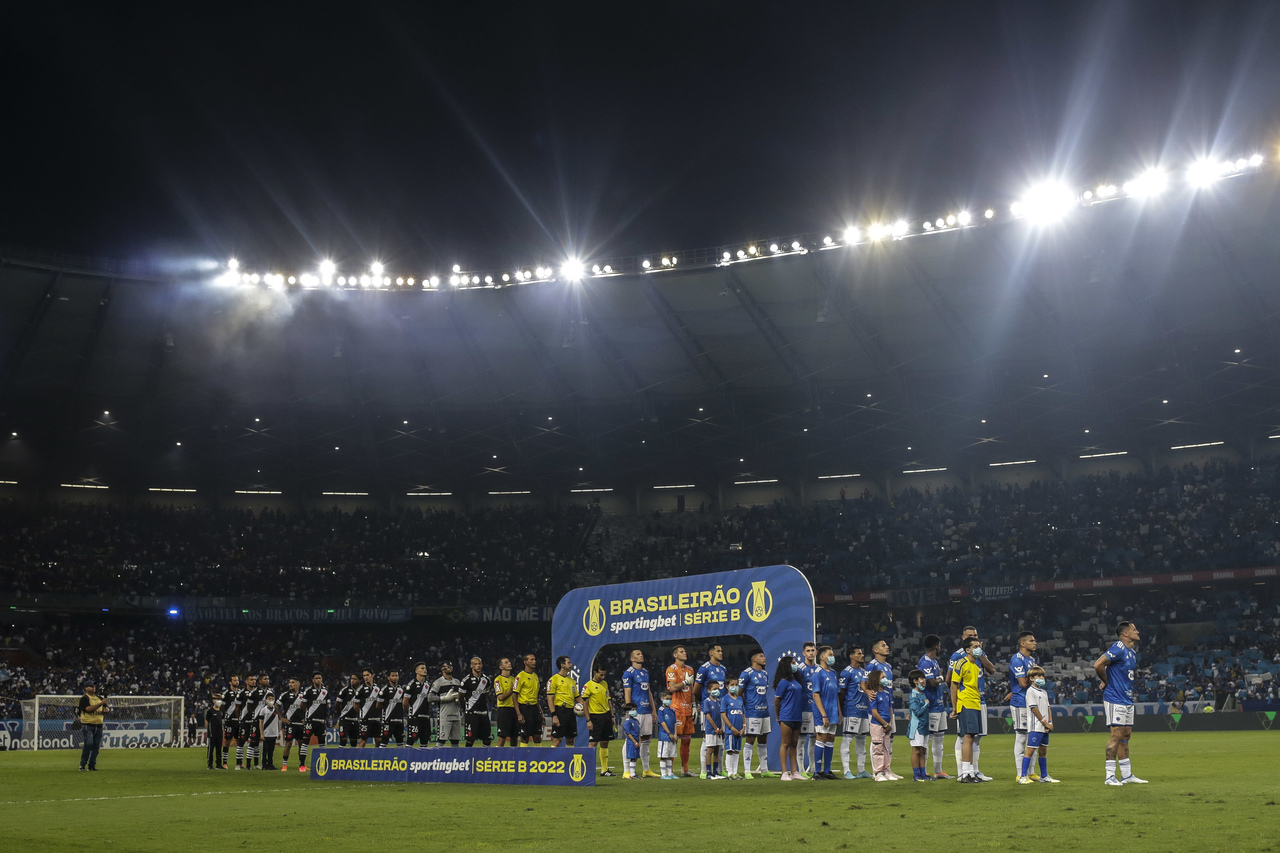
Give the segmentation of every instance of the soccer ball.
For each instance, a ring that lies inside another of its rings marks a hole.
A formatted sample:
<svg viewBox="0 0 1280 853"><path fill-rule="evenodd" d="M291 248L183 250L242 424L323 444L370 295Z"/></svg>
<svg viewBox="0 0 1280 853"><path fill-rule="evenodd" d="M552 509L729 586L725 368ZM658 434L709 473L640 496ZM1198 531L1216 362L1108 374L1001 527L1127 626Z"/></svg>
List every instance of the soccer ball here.
<svg viewBox="0 0 1280 853"><path fill-rule="evenodd" d="M580 717L585 716L586 710L584 703L580 701L575 703L573 707L575 714Z"/></svg>

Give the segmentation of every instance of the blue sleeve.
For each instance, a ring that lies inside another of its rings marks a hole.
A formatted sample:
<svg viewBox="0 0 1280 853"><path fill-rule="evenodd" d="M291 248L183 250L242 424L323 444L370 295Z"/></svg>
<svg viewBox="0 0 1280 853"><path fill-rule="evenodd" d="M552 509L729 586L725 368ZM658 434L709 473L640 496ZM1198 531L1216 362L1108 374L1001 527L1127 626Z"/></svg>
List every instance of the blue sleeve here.
<svg viewBox="0 0 1280 853"><path fill-rule="evenodd" d="M1116 642L1105 652L1104 656L1113 663L1121 659L1123 655L1123 651L1117 649L1123 644Z"/></svg>

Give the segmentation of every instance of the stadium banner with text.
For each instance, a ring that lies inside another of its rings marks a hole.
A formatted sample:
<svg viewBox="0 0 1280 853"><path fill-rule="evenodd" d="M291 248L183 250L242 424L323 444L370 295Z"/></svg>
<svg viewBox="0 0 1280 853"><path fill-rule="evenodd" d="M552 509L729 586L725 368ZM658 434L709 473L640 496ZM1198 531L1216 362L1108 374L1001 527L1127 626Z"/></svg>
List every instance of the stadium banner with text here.
<svg viewBox="0 0 1280 853"><path fill-rule="evenodd" d="M106 721L103 728L102 749L143 749L174 747L182 745L174 742L170 721L163 719L150 720ZM82 746L82 736L71 720L61 719L42 721L39 733L39 749L58 749L79 750ZM35 745L32 740L34 733L30 725L21 720L0 720L0 743L8 749L30 749Z"/></svg>
<svg viewBox="0 0 1280 853"><path fill-rule="evenodd" d="M421 606L413 608L413 615L443 617L454 623L513 623L546 622L552 621L555 608L550 605L508 606L480 606L450 607Z"/></svg>
<svg viewBox="0 0 1280 853"><path fill-rule="evenodd" d="M271 607L249 608L219 607L194 607L182 611L182 617L189 621L213 622L280 623L394 623L410 621L412 608L366 608L348 607L331 609L302 607Z"/></svg>
<svg viewBox="0 0 1280 853"><path fill-rule="evenodd" d="M556 607L552 628L552 656L568 655L578 684L582 684L599 652L608 645L716 639L739 635L751 636L765 652L771 684L773 663L788 654L800 659L804 643L815 639L815 609L813 591L805 575L792 566L779 565L747 569L576 589L566 594ZM758 688L771 717L775 716L771 686ZM770 739L771 754L775 759L780 738ZM616 684L622 672L609 672L609 683ZM651 684L655 700L665 684ZM691 654L689 664L696 670L698 663ZM776 719L770 724L778 731Z"/></svg>
<svg viewBox="0 0 1280 853"><path fill-rule="evenodd" d="M433 782L586 787L596 785L596 750L592 748L549 747L537 748L490 747L418 749L412 748L388 748L373 750L347 747L313 749L311 756L310 779L326 781Z"/></svg>

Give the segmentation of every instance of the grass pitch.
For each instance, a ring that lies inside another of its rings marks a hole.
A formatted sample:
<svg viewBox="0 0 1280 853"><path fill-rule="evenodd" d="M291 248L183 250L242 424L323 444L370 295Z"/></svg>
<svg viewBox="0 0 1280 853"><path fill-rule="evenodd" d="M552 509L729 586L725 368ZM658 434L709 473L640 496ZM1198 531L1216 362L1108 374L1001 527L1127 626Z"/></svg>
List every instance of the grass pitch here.
<svg viewBox="0 0 1280 853"><path fill-rule="evenodd" d="M1280 735L1271 732L1141 734L1134 737L1134 768L1152 784L1109 789L1102 784L1105 733L1056 735L1050 753L1050 771L1062 785L1014 785L1011 735L992 735L983 741L982 766L997 781L982 785L859 781L816 782L601 779L594 790L478 785L313 782L299 773L206 771L203 750L103 751L98 774L78 773L78 752L0 753L0 848L11 851L108 850L268 849L275 851L353 849L610 849L647 840L688 850L703 845L723 850L800 848L832 851L903 844L903 849L989 850L1280 851ZM894 770L909 777L907 750L898 748ZM617 773L620 749L615 745L611 759Z"/></svg>

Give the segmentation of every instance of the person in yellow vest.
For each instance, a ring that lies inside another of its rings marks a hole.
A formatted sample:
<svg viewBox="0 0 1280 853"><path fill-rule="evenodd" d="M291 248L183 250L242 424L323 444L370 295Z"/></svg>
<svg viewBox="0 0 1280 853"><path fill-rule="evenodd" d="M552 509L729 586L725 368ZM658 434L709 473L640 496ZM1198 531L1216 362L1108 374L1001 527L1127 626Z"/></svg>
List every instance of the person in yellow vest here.
<svg viewBox="0 0 1280 853"><path fill-rule="evenodd" d="M577 682L573 676L570 659L563 655L556 659L558 672L552 675L547 684L547 705L553 721L552 732L553 745L574 747L577 735L577 719L574 708L579 694Z"/></svg>
<svg viewBox="0 0 1280 853"><path fill-rule="evenodd" d="M79 719L82 735L82 753L79 767L80 771L97 771L96 763L102 743L104 715L109 709L105 697L98 697L94 684L86 684L78 705Z"/></svg>
<svg viewBox="0 0 1280 853"><path fill-rule="evenodd" d="M519 724L521 745L529 745L531 741L540 745L542 741L543 727L543 719L539 702L540 680L536 672L536 655L528 654L523 659L524 669L516 675L516 713Z"/></svg>

